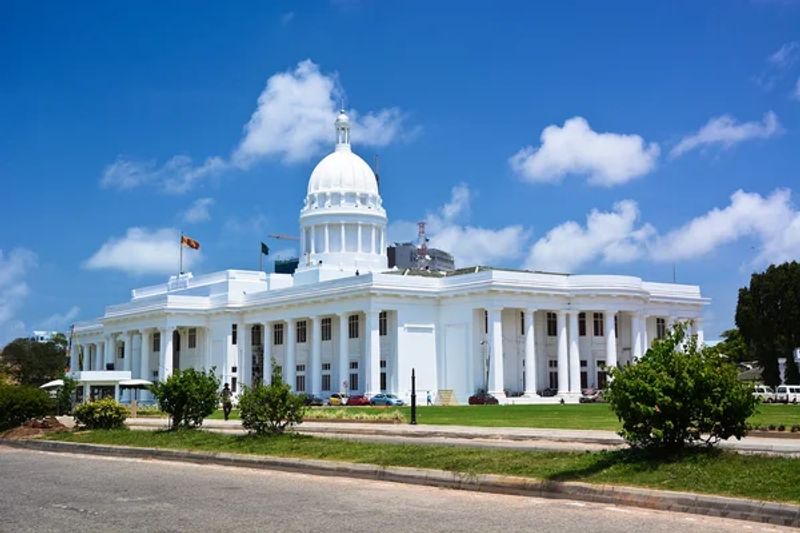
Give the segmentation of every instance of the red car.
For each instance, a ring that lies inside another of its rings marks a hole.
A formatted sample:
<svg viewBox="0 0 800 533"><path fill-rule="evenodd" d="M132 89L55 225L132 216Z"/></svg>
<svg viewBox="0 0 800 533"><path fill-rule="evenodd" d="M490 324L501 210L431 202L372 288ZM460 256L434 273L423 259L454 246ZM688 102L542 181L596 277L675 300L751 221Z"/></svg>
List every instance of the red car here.
<svg viewBox="0 0 800 533"><path fill-rule="evenodd" d="M347 406L370 406L370 401L366 396L362 395L358 395L354 396L350 396L347 401Z"/></svg>

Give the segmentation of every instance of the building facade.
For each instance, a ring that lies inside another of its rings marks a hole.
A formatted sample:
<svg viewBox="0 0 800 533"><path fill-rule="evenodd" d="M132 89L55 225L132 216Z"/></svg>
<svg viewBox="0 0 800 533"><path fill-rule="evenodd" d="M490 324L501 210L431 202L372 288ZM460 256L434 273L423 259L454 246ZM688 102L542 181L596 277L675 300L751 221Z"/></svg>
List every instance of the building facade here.
<svg viewBox="0 0 800 533"><path fill-rule="evenodd" d="M313 170L300 216L301 260L294 274L231 270L196 276L189 274L171 277L167 283L133 290L130 302L109 306L99 320L74 326L70 371L87 387L111 387L125 379L163 380L179 368L213 369L236 390L270 379L270 361L279 366L284 380L298 391L324 395L335 392L372 395L385 391L409 398L412 368L416 371L418 390L436 392L446 391L462 404L479 389L487 390L503 403L576 402L582 388L604 386L607 368L633 362L677 320L686 321L702 343L702 309L707 303L698 286L644 282L637 277L605 275L572 275L480 267L443 272L388 269L386 251L386 216L373 171L350 147L348 116L341 112L336 121L337 148Z"/></svg>

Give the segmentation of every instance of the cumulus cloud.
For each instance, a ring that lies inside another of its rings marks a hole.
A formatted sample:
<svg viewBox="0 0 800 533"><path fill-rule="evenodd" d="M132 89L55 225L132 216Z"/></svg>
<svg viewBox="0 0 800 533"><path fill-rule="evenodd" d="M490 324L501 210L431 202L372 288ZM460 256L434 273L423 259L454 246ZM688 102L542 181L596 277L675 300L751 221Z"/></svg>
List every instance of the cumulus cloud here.
<svg viewBox="0 0 800 533"><path fill-rule="evenodd" d="M738 123L733 117L726 115L712 118L695 133L682 138L671 151L671 157L677 157L695 149L713 145L729 148L741 142L753 139L772 137L781 133L782 129L775 113L769 111L764 116L762 122L755 121L742 123Z"/></svg>
<svg viewBox="0 0 800 533"><path fill-rule="evenodd" d="M707 254L725 244L747 237L755 238L758 242L758 252L753 264L762 264L796 259L800 253L800 213L792 206L790 190L780 189L766 197L738 190L730 197L730 204L723 208L715 208L657 239L652 248L652 257L656 260L670 261L696 258Z"/></svg>
<svg viewBox="0 0 800 533"><path fill-rule="evenodd" d="M646 143L642 137L633 134L599 133L592 130L587 120L581 117L574 117L565 121L563 128L556 125L547 126L541 133L539 147L528 146L523 148L509 159L511 166L524 180L536 183L558 183L568 174L587 175L589 184L609 187L624 183L650 172L655 166L660 150L656 143Z"/></svg>
<svg viewBox="0 0 800 533"><path fill-rule="evenodd" d="M343 95L336 73L323 73L317 64L308 59L299 63L295 68L272 75L257 100L256 108L243 128L243 136L229 157L213 156L198 164L186 155L176 155L163 164L121 156L105 168L100 183L101 187L122 190L149 185L168 193L185 193L202 181L236 169L248 169L262 160L274 158L288 164L304 161L331 148L334 142L334 121ZM383 146L412 136L418 129L405 127L407 115L399 108L392 107L362 114L355 109L348 110L351 119L353 143L363 146Z"/></svg>
<svg viewBox="0 0 800 533"><path fill-rule="evenodd" d="M800 42L792 41L783 44L779 49L769 56L768 62L773 65L780 68L787 68L792 66L800 57Z"/></svg>
<svg viewBox="0 0 800 533"><path fill-rule="evenodd" d="M587 215L585 227L574 221L563 223L550 230L546 235L535 242L531 249L524 267L536 270L567 272L574 272L586 263L599 260L609 263L619 263L632 261L643 257L646 249L646 242L655 231L649 224L639 224L640 213L636 202L628 199L615 204L611 212L602 212L594 209Z"/></svg>
<svg viewBox="0 0 800 533"><path fill-rule="evenodd" d="M496 229L480 227L468 224L472 194L468 186L463 183L452 188L450 199L437 210L426 215L427 231L430 239L429 246L441 249L454 255L457 266L504 264L518 259L523 255L530 233L521 225L511 225ZM400 220L391 224L389 230L389 237L400 242L414 240L417 232L416 222Z"/></svg>
<svg viewBox="0 0 800 533"><path fill-rule="evenodd" d="M7 253L0 249L0 347L13 338L25 334L26 330L24 322L16 318L16 314L30 292L29 286L26 279L30 271L37 267L37 257L35 253L25 248L16 248Z"/></svg>
<svg viewBox="0 0 800 533"><path fill-rule="evenodd" d="M70 325L71 325L78 316L80 312L80 308L77 306L73 306L64 313L55 313L39 322L38 326L40 329L62 331L66 329Z"/></svg>
<svg viewBox="0 0 800 533"><path fill-rule="evenodd" d="M213 198L198 198L187 210L182 213L182 220L187 223L197 223L210 220L210 207L215 203Z"/></svg>
<svg viewBox="0 0 800 533"><path fill-rule="evenodd" d="M124 236L110 238L88 259L84 263L84 267L90 269L106 269L117 270L132 275L157 274L176 274L179 266L179 240L180 236L178 230L173 228L164 228L151 230L138 227L132 227L127 230ZM190 268L200 260L202 255L197 251L186 249L183 254L183 265L185 270Z"/></svg>

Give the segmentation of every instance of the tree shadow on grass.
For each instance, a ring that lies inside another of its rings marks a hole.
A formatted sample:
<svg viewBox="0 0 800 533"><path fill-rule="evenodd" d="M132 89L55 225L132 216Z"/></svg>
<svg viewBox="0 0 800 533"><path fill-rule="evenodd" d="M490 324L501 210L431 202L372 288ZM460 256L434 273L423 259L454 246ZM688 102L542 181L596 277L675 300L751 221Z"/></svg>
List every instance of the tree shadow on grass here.
<svg viewBox="0 0 800 533"><path fill-rule="evenodd" d="M544 477L551 481L572 481L588 479L609 469L618 466L635 473L656 471L666 465L719 457L723 452L717 449L693 447L683 449L671 450L658 449L654 450L630 449L598 452L590 463L572 468L567 468Z"/></svg>

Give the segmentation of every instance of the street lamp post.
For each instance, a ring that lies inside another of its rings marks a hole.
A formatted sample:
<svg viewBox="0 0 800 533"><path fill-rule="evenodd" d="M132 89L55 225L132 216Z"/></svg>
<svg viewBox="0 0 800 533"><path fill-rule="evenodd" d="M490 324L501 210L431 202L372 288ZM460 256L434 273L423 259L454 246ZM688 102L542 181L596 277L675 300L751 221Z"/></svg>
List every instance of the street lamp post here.
<svg viewBox="0 0 800 533"><path fill-rule="evenodd" d="M412 368L411 381L411 418L410 425L417 425L416 416L416 381L415 370L416 369Z"/></svg>

